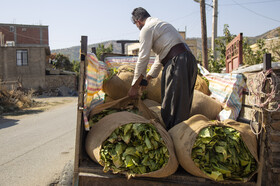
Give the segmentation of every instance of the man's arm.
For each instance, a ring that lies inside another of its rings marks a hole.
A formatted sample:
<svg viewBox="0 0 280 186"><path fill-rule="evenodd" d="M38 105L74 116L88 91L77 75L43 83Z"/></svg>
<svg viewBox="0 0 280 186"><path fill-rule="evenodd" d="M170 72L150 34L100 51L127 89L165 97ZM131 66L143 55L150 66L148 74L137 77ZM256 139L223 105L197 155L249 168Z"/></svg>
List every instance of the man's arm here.
<svg viewBox="0 0 280 186"><path fill-rule="evenodd" d="M138 96L140 85L141 82L144 77L142 74L141 74L134 84L133 84L128 92L128 96L135 98Z"/></svg>
<svg viewBox="0 0 280 186"><path fill-rule="evenodd" d="M148 81L153 78L156 78L162 69L162 65L159 59L159 55L156 55L155 61L154 62L152 66L151 67L151 68L146 77Z"/></svg>
<svg viewBox="0 0 280 186"><path fill-rule="evenodd" d="M150 56L150 52L152 47L152 30L148 29L143 27L141 31L140 32L140 37L139 42L140 40L139 56L136 65L134 73L134 77L132 83L132 85L129 91L128 92L128 96L133 97L137 97L140 86L140 84L142 80L146 75L146 71Z"/></svg>

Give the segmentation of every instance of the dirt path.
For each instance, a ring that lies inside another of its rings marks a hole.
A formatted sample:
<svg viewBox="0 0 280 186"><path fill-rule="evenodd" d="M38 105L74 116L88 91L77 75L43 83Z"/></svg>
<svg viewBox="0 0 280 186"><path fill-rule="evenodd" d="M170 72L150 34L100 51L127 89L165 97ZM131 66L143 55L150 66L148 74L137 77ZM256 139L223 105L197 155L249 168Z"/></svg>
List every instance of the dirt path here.
<svg viewBox="0 0 280 186"><path fill-rule="evenodd" d="M6 113L2 113L4 114L0 115L0 120L1 122L1 117L7 119L19 119L28 115L40 113L58 107L62 106L64 104L72 102L77 100L79 98L75 97L43 97L41 98L32 98L34 101L32 105L32 107L26 108L22 110Z"/></svg>

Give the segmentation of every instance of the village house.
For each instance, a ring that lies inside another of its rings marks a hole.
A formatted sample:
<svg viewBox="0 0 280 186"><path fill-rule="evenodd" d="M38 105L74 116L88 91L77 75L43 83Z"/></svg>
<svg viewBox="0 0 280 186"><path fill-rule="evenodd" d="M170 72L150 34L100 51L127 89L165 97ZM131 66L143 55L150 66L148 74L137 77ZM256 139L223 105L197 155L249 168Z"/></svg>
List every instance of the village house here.
<svg viewBox="0 0 280 186"><path fill-rule="evenodd" d="M50 54L48 26L38 25L7 24L0 24L0 85L9 89L13 89L19 86L26 89L55 89L64 86L76 91L76 78L74 74L66 75L59 70L56 70L55 73L49 73L50 66L49 61Z"/></svg>
<svg viewBox="0 0 280 186"><path fill-rule="evenodd" d="M19 82L21 86L28 89L32 88L36 89L40 87L45 89L45 70L46 58L50 53L48 33L48 26L27 25L15 24L0 24L0 39L1 43L0 50L0 81L6 83L6 85L12 87Z"/></svg>

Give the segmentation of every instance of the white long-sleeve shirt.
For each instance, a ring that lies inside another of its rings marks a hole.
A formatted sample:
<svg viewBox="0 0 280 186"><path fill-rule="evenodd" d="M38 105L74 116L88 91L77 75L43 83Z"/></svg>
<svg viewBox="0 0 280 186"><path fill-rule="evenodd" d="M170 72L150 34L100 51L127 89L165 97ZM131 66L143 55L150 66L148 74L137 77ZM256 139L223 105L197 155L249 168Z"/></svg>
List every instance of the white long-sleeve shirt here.
<svg viewBox="0 0 280 186"><path fill-rule="evenodd" d="M139 40L140 44L139 55L136 65L134 76L132 83L133 86L142 73L145 78L148 63L149 61L151 48L156 55L155 60L148 74L153 77L157 77L159 73L162 68L161 60L163 60L173 46L180 43L185 43L184 39L181 36L177 30L170 24L162 21L157 18L149 17L146 20L145 24L142 28L140 32L140 36Z"/></svg>

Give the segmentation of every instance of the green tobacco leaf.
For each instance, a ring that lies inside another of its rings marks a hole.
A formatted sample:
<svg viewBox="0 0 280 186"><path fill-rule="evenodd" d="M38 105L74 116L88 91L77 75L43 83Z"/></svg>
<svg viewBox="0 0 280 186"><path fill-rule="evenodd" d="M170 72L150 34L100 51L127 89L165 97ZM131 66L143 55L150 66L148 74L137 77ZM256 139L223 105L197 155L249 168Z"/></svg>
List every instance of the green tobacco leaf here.
<svg viewBox="0 0 280 186"><path fill-rule="evenodd" d="M122 136L121 137L123 141L127 144L130 142L131 137L131 133L127 133L126 135Z"/></svg>
<svg viewBox="0 0 280 186"><path fill-rule="evenodd" d="M223 177L222 173L221 173L217 171L212 171L211 174L207 174L209 173L206 174L214 180L219 181L223 181Z"/></svg>
<svg viewBox="0 0 280 186"><path fill-rule="evenodd" d="M118 168L123 166L123 162L119 156L114 156L116 157L112 158L113 163L116 167L117 168Z"/></svg>
<svg viewBox="0 0 280 186"><path fill-rule="evenodd" d="M129 130L130 132L131 127L132 129L132 124L128 124L124 126L124 135L126 135Z"/></svg>
<svg viewBox="0 0 280 186"><path fill-rule="evenodd" d="M123 143L117 143L115 149L116 152L119 157L123 152L126 147L127 146Z"/></svg>
<svg viewBox="0 0 280 186"><path fill-rule="evenodd" d="M145 139L145 143L148 149L151 150L153 147L150 141L150 140L146 134Z"/></svg>
<svg viewBox="0 0 280 186"><path fill-rule="evenodd" d="M132 156L128 155L129 156L126 156L124 161L127 168L128 167L134 166L134 164L132 160Z"/></svg>
<svg viewBox="0 0 280 186"><path fill-rule="evenodd" d="M211 133L213 133L211 129L208 127L203 129L202 129L199 134L199 137L204 138L212 137L213 134Z"/></svg>
<svg viewBox="0 0 280 186"><path fill-rule="evenodd" d="M133 156L137 154L135 154L136 152L136 148L134 147L127 147L124 153L123 154L124 157L128 155L133 155Z"/></svg>

